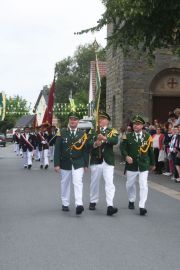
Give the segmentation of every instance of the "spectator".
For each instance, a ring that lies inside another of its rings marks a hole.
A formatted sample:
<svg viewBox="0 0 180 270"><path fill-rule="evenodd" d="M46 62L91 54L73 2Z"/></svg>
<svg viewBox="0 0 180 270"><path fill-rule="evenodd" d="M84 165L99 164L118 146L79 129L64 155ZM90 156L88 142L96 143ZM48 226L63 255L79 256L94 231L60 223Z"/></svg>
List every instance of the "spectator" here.
<svg viewBox="0 0 180 270"><path fill-rule="evenodd" d="M176 183L180 183L180 125L178 125L178 133L176 137L175 146L177 152L175 160L175 163L178 174L178 176L175 181Z"/></svg>
<svg viewBox="0 0 180 270"><path fill-rule="evenodd" d="M164 138L164 134L162 134L162 131L160 127L157 127L156 130L156 134L152 135L153 140L152 144L154 152L155 160L155 173L160 174L162 174L162 168L163 170L164 162L162 161L158 161L159 154L160 150L163 150L163 144Z"/></svg>
<svg viewBox="0 0 180 270"><path fill-rule="evenodd" d="M156 134L156 129L154 125L150 125L149 128L149 133L152 137L153 134Z"/></svg>
<svg viewBox="0 0 180 270"><path fill-rule="evenodd" d="M175 147L175 144L178 132L178 126L174 126L173 131L172 129L173 136L170 143L170 148L169 148L172 161L173 165L173 174L171 178L171 180L176 180L177 177L178 179L178 175L175 163L177 151Z"/></svg>
<svg viewBox="0 0 180 270"><path fill-rule="evenodd" d="M175 114L177 118L175 124L176 125L180 125L180 108L176 108L174 111L174 115Z"/></svg>
<svg viewBox="0 0 180 270"><path fill-rule="evenodd" d="M176 125L176 117L175 113L173 113L169 115L168 123L171 123L173 127Z"/></svg>
<svg viewBox="0 0 180 270"><path fill-rule="evenodd" d="M172 125L173 124L169 123L165 126L167 127L168 127L168 128L164 135L165 135L164 142L165 150L167 158L166 162L165 160L165 165L166 171L162 174L168 176L172 175L173 171L173 164L172 160L170 156L170 152L169 147L170 149L170 143L173 136L172 129Z"/></svg>

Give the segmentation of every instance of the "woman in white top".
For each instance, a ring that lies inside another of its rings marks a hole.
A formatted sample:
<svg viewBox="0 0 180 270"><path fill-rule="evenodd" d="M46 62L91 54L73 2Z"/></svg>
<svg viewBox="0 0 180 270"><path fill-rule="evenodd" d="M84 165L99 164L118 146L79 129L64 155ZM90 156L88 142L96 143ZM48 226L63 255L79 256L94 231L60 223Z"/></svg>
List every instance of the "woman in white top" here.
<svg viewBox="0 0 180 270"><path fill-rule="evenodd" d="M156 170L155 168L155 173L160 174L162 174L162 169L164 165L164 162L162 161L158 161L159 153L159 151L163 149L164 133L163 135L160 127L157 127L156 129L156 133L153 135L152 136L153 142L152 140L152 145L154 150L155 162Z"/></svg>

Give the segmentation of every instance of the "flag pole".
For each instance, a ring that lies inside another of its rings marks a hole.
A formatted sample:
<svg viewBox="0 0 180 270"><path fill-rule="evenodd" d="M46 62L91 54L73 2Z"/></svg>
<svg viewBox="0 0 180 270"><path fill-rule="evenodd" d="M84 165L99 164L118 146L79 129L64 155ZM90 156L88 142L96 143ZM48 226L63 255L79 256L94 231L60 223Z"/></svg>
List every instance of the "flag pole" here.
<svg viewBox="0 0 180 270"><path fill-rule="evenodd" d="M99 135L100 134L100 130L99 113L100 98L101 94L101 81L99 67L97 54L99 46L95 38L95 42L94 40L93 44L95 55L95 61L96 77L96 86L95 103L95 119L96 131ZM99 146L98 149L98 156L100 160L102 156L101 151L101 146Z"/></svg>

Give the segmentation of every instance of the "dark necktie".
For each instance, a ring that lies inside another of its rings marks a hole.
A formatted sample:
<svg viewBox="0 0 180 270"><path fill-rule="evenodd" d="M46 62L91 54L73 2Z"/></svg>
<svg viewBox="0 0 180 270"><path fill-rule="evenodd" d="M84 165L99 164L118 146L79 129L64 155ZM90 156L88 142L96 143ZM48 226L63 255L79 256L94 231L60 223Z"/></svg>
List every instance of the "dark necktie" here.
<svg viewBox="0 0 180 270"><path fill-rule="evenodd" d="M71 130L71 138L74 138L75 134L75 131L73 130Z"/></svg>
<svg viewBox="0 0 180 270"><path fill-rule="evenodd" d="M138 143L141 143L140 134L138 132L137 136L138 140Z"/></svg>

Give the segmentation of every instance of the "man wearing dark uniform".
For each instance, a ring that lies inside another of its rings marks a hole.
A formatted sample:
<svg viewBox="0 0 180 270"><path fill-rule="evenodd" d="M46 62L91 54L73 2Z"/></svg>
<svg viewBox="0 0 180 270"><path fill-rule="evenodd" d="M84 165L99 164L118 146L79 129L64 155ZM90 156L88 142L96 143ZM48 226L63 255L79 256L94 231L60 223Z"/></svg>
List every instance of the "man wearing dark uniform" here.
<svg viewBox="0 0 180 270"><path fill-rule="evenodd" d="M13 140L15 144L15 151L18 157L20 154L20 145L19 147L20 139L20 129L17 129L13 135Z"/></svg>
<svg viewBox="0 0 180 270"><path fill-rule="evenodd" d="M60 172L61 180L61 189L62 211L69 211L70 199L70 187L71 181L73 182L75 199L76 213L77 215L81 214L84 210L82 197L83 191L83 184L82 180L84 172L88 166L88 153L86 149L86 145L87 137L86 133L84 131L77 128L79 120L78 114L75 112L71 112L69 115L69 122L68 127L61 130L59 136L57 136L56 140L54 158L54 168L56 172Z"/></svg>
<svg viewBox="0 0 180 270"><path fill-rule="evenodd" d="M49 146L48 140L47 127L49 126L41 124L43 125L40 126L40 130L38 134L37 133L37 138L38 144L40 155L40 168L43 169L43 165L45 169L47 169L49 165L49 157L48 159Z"/></svg>
<svg viewBox="0 0 180 270"><path fill-rule="evenodd" d="M119 210L113 206L113 202L115 191L115 187L113 183L114 166L115 160L113 150L113 146L118 143L118 133L115 129L108 127L110 120L110 116L105 112L101 112L99 115L100 132L91 132L90 137L88 141L88 146L90 149L90 165L91 173L90 196L90 201L89 210L95 210L97 203L99 199L99 182L101 177L103 176L105 183L106 200L107 206L107 216L111 216Z"/></svg>
<svg viewBox="0 0 180 270"><path fill-rule="evenodd" d="M55 126L51 126L48 130L48 135L49 151L49 155L50 161L53 161L54 155L54 150L56 138L56 128Z"/></svg>
<svg viewBox="0 0 180 270"><path fill-rule="evenodd" d="M24 168L26 168L31 169L32 165L32 157L35 145L34 137L30 132L29 126L24 128L24 133L21 133L20 140L20 149L22 149L23 153L24 164Z"/></svg>
<svg viewBox="0 0 180 270"><path fill-rule="evenodd" d="M148 193L148 185L147 181L148 177L148 173L150 166L153 171L155 167L154 155L152 145L152 139L149 133L143 133L142 129L145 122L141 116L137 115L133 118L133 132L129 133L125 135L122 142L120 146L121 153L124 158L126 162L125 169L127 177L126 187L129 201L129 209L135 209L134 203L136 199L136 182L137 176L139 180L140 194L140 199L139 203L140 215L144 216L147 212L145 205L147 199Z"/></svg>
<svg viewBox="0 0 180 270"><path fill-rule="evenodd" d="M40 161L40 156L39 147L38 134L40 130L40 127L37 127L36 126L34 135L35 139L35 144L34 157L35 161Z"/></svg>

